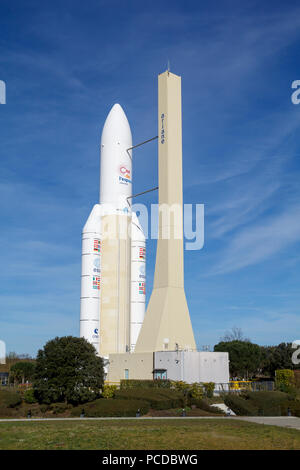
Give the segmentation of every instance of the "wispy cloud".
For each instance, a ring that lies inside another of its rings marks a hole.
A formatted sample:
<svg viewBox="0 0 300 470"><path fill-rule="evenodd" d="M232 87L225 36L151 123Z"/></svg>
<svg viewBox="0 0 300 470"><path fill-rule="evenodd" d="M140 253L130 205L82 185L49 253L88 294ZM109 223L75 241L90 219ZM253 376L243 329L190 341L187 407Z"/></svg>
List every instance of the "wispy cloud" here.
<svg viewBox="0 0 300 470"><path fill-rule="evenodd" d="M211 274L222 274L234 271L260 262L278 253L284 248L293 243L300 241L300 205L288 209L284 212L268 218L244 229L237 235L232 237L232 239L220 260L212 269Z"/></svg>

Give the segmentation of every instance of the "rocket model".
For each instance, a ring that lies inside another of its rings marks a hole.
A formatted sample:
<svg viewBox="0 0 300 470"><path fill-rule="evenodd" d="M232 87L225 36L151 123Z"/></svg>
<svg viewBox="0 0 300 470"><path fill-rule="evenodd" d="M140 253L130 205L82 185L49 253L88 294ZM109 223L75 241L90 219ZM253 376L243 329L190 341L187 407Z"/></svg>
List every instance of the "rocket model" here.
<svg viewBox="0 0 300 470"><path fill-rule="evenodd" d="M94 206L82 231L82 263L81 284L80 335L93 344L98 354L106 358L113 353L133 352L144 320L145 308L145 237L136 214L131 209L132 183L132 139L130 127L124 111L119 104L115 104L108 115L103 128L101 140L100 183L100 203Z"/></svg>

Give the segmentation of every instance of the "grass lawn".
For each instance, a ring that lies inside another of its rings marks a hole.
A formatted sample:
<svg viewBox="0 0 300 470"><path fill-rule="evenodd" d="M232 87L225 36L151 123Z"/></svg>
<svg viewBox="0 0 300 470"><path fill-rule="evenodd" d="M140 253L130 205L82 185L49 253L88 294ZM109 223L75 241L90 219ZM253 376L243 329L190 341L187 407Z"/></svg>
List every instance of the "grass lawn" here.
<svg viewBox="0 0 300 470"><path fill-rule="evenodd" d="M272 426L267 426L246 422L222 419L218 420L176 420L168 421L164 419L151 421L120 420L110 421L76 421L0 423L0 450L46 449L127 450L143 449L148 450L172 450L205 449L210 450L229 449L233 450L244 449L289 449L300 449L300 431Z"/></svg>

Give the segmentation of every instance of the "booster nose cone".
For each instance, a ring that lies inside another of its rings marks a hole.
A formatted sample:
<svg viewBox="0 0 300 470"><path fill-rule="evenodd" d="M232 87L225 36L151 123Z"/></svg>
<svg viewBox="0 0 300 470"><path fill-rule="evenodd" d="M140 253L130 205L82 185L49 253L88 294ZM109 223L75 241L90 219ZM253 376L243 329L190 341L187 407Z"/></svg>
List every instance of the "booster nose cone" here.
<svg viewBox="0 0 300 470"><path fill-rule="evenodd" d="M101 138L100 186L100 204L108 204L118 211L122 211L128 208L127 198L132 195L132 172L131 151L127 152L128 149L132 147L132 136L128 120L122 108L119 104L115 104L110 111L104 125Z"/></svg>
<svg viewBox="0 0 300 470"><path fill-rule="evenodd" d="M103 129L101 139L101 146L106 145L111 142L117 141L121 143L131 144L132 140L131 132L128 120L124 111L120 104L116 103L111 109L106 119Z"/></svg>

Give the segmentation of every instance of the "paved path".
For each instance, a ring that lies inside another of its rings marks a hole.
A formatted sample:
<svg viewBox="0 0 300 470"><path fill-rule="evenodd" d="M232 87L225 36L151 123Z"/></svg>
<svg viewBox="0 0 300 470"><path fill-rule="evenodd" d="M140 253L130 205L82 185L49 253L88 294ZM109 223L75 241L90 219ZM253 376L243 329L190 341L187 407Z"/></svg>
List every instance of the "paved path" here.
<svg viewBox="0 0 300 470"><path fill-rule="evenodd" d="M285 416L287 417L236 417L233 419L237 419L245 421L252 422L259 424L278 426L300 430L300 418L296 417L289 417Z"/></svg>
<svg viewBox="0 0 300 470"><path fill-rule="evenodd" d="M180 417L182 416L174 417L147 417L143 416L138 418L134 417L106 417L84 418L33 418L29 419L25 418L13 419L15 418L0 419L0 423L3 422L32 422L39 421L37 422L48 421L82 421L91 420L100 421L105 420L103 421L110 420L175 420L179 420L216 419L231 419L224 416L212 416Z"/></svg>
<svg viewBox="0 0 300 470"><path fill-rule="evenodd" d="M271 425L295 429L300 431L300 418L294 417L246 417L230 416L226 417L222 416L218 417L182 417L142 417L138 418L132 417L90 418L34 418L28 419L24 418L20 419L0 419L0 423L3 422L28 422L59 421L86 421L91 420L98 421L121 420L190 420L205 420L209 419L216 420L240 420L257 423L258 424Z"/></svg>

